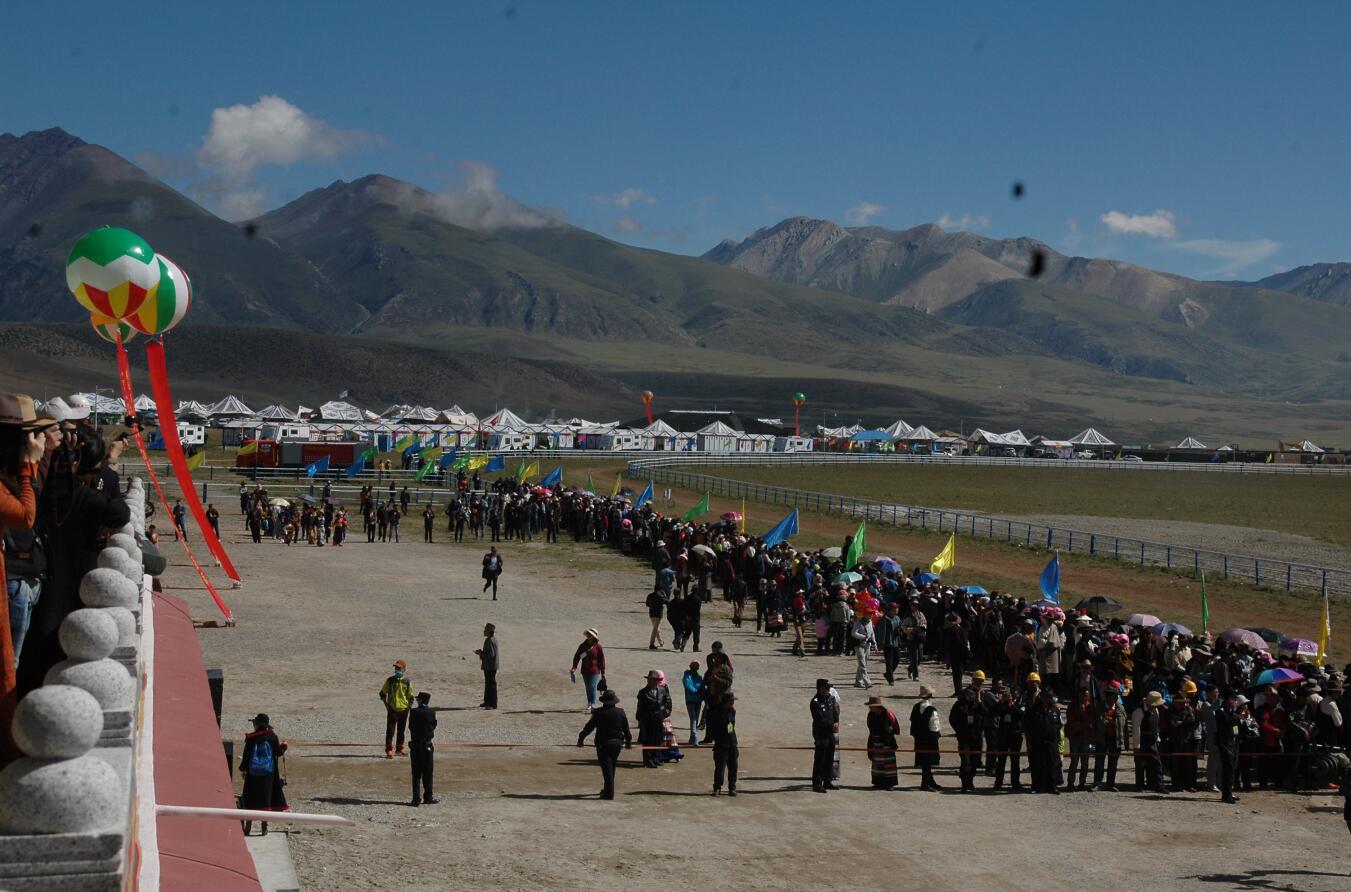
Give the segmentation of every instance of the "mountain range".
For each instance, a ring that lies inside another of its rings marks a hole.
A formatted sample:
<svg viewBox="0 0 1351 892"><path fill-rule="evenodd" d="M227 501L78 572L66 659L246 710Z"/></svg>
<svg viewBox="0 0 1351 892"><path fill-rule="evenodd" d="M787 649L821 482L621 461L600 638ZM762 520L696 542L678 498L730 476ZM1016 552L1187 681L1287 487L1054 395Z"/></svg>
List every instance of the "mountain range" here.
<svg viewBox="0 0 1351 892"><path fill-rule="evenodd" d="M794 217L696 257L630 247L560 221L488 230L459 225L433 193L380 174L318 188L246 224L228 223L110 150L54 129L0 138L0 323L0 377L19 376L18 365L48 368L53 355L99 349L94 332L78 325L86 316L64 287L64 257L80 234L99 225L127 225L186 268L194 281L194 305L176 338L206 357L213 337L230 337L242 350L215 373L192 362L201 379L295 402L334 376L325 361L357 381L372 401L469 402L449 390L460 379L475 397L563 413L622 411L641 389L654 388L668 405L783 414L784 394L806 388L822 420L918 418L934 427L1116 423L1121 437L1166 436L1180 430L1228 435L1351 437L1351 264L1317 264L1250 283L1203 282L1113 260L1065 256L1033 238L997 240L929 225L898 231ZM409 363L440 370L421 379ZM466 374L464 363L496 382ZM45 325L42 337L23 328Z"/></svg>

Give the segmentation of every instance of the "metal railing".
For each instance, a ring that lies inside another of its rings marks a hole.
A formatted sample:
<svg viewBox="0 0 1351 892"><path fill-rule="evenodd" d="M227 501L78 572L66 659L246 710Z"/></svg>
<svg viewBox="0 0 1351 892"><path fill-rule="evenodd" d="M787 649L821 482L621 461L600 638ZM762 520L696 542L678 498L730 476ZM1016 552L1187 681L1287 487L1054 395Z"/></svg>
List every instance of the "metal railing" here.
<svg viewBox="0 0 1351 892"><path fill-rule="evenodd" d="M861 498L723 478L668 467L674 463L658 459L630 461L627 475L722 497L786 506L821 513L835 513L880 522L965 535L1111 559L1141 566L1152 566L1199 575L1201 571L1262 586L1316 591L1341 596L1351 595L1351 570L1302 564L1025 522L977 513L875 501Z"/></svg>
<svg viewBox="0 0 1351 892"><path fill-rule="evenodd" d="M1125 461L1036 458L1014 458L983 456L916 455L884 453L789 452L785 453L663 453L643 452L645 465L723 466L756 465L895 464L977 466L1074 470L1132 471L1178 471L1309 476L1351 476L1351 464L1303 464L1220 462L1129 462ZM614 453L616 457L633 453Z"/></svg>

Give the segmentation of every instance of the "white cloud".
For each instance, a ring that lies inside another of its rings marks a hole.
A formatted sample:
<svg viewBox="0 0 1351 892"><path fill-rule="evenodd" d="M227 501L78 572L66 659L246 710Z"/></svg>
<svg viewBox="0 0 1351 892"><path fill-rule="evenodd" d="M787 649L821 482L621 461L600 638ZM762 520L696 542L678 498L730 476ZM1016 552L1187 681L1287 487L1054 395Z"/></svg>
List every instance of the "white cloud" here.
<svg viewBox="0 0 1351 892"><path fill-rule="evenodd" d="M1113 209L1099 217L1112 233L1140 235L1156 238L1174 238L1179 234L1174 222L1174 215L1171 211L1160 209L1149 215L1130 215Z"/></svg>
<svg viewBox="0 0 1351 892"><path fill-rule="evenodd" d="M212 113L211 124L192 160L146 155L143 160L152 171L195 177L190 189L227 219L237 220L255 216L266 209L266 190L254 177L259 167L326 160L373 140L366 131L338 129L309 114L280 96L266 95L253 104L216 108Z"/></svg>
<svg viewBox="0 0 1351 892"><path fill-rule="evenodd" d="M1081 229L1076 219L1072 218L1066 218L1066 233L1061 242L1062 247L1071 250L1077 249L1083 240Z"/></svg>
<svg viewBox="0 0 1351 892"><path fill-rule="evenodd" d="M1196 239L1177 242L1172 247L1177 250L1198 254L1218 259L1225 262L1208 274L1219 277L1231 277L1236 275L1242 270L1266 260L1279 251L1282 245L1272 240L1263 238L1245 241L1234 241L1215 239Z"/></svg>
<svg viewBox="0 0 1351 892"><path fill-rule="evenodd" d="M428 192L410 187L399 197L399 206L406 212L427 212L453 224L481 230L538 228L560 224L560 216L526 206L502 192L497 183L497 170L491 165L480 160L466 159L458 165L463 184L437 192Z"/></svg>
<svg viewBox="0 0 1351 892"><path fill-rule="evenodd" d="M845 211L846 222L860 226L867 225L872 218L884 212L887 208L874 202L863 201Z"/></svg>
<svg viewBox="0 0 1351 892"><path fill-rule="evenodd" d="M986 215L974 215L967 213L959 217L955 217L948 213L944 213L937 222L938 226L946 230L965 230L990 228L990 218Z"/></svg>
<svg viewBox="0 0 1351 892"><path fill-rule="evenodd" d="M643 230L642 224L629 214L624 214L616 220L614 226L619 231L629 233L637 233Z"/></svg>
<svg viewBox="0 0 1351 892"><path fill-rule="evenodd" d="M651 205L656 203L657 199L653 194L643 188L630 187L612 195L596 194L591 197L600 206L612 206L625 209L642 205Z"/></svg>

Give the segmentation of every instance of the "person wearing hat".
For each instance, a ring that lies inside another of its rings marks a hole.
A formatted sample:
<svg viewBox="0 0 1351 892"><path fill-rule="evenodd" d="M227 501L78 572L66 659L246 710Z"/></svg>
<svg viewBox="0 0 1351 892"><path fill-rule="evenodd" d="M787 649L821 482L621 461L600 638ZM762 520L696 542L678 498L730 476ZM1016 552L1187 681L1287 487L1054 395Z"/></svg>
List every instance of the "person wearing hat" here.
<svg viewBox="0 0 1351 892"><path fill-rule="evenodd" d="M961 792L975 792L974 782L983 736L985 709L979 700L976 687L968 687L962 691L960 696L950 711L949 722L955 735L959 753L959 775L961 782Z"/></svg>
<svg viewBox="0 0 1351 892"><path fill-rule="evenodd" d="M961 696L963 677L966 667L971 662L971 650L968 633L957 614L949 613L946 618L942 636L947 663L951 673L953 688L953 697L958 700Z"/></svg>
<svg viewBox="0 0 1351 892"><path fill-rule="evenodd" d="M594 628L587 628L584 633L584 639L575 651L571 665L570 676L575 684L579 664L586 692L588 710L595 710L598 705L597 695L605 679L605 654L600 642L598 631Z"/></svg>
<svg viewBox="0 0 1351 892"><path fill-rule="evenodd" d="M894 713L886 708L880 696L874 695L867 700L868 755L871 767L871 779L874 789L894 789L898 782L897 758L897 736L900 731L898 720Z"/></svg>
<svg viewBox="0 0 1351 892"><path fill-rule="evenodd" d="M379 696L387 710L387 719L385 739L385 755L387 759L393 759L395 753L402 755L404 751L404 742L409 710L413 697L410 679L406 675L406 662L400 658L393 663L393 674L386 679L379 692ZM397 730L397 750L395 737Z"/></svg>
<svg viewBox="0 0 1351 892"><path fill-rule="evenodd" d="M1121 699L1122 687L1120 681L1110 680L1102 684L1102 694L1097 703L1094 723L1093 746L1095 753L1094 778L1094 790L1117 792L1116 777L1120 754L1127 749L1129 742L1127 715Z"/></svg>
<svg viewBox="0 0 1351 892"><path fill-rule="evenodd" d="M705 682L699 672L700 664L699 660L692 660L682 677L682 684L684 691L685 702L690 724L690 736L687 744L695 747L699 746L698 737L698 728L705 701L707 689Z"/></svg>
<svg viewBox="0 0 1351 892"><path fill-rule="evenodd" d="M487 623L483 629L484 640L482 648L475 650L475 654L480 657L481 668L484 678L484 696L479 708L490 709L497 709L497 673L500 668L500 658L498 644L495 635L495 624Z"/></svg>
<svg viewBox="0 0 1351 892"><path fill-rule="evenodd" d="M921 685L918 692L920 699L912 708L910 719L910 734L914 741L915 751L915 766L921 770L921 791L938 791L940 787L933 778L932 769L940 763L939 744L941 724L936 707L932 704L933 692L927 685Z"/></svg>
<svg viewBox="0 0 1351 892"><path fill-rule="evenodd" d="M664 672L653 668L647 673L645 687L638 692L635 716L639 729L639 742L643 749L643 767L654 768L660 767L661 763L657 757L657 748L663 743L663 721L672 714L672 704L670 694L665 682Z"/></svg>
<svg viewBox="0 0 1351 892"><path fill-rule="evenodd" d="M34 531L37 515L36 475L46 444L30 397L14 394L0 394L0 529L4 545L0 555L0 587L7 596L0 606L0 764L15 754L9 740L11 718L16 704L16 669L34 603L40 596L45 564L39 540Z"/></svg>
<svg viewBox="0 0 1351 892"><path fill-rule="evenodd" d="M901 632L907 648L907 673L910 681L919 681L919 664L922 657L927 633L927 619L921 608L919 598L912 598L909 603L909 612L901 621Z"/></svg>
<svg viewBox="0 0 1351 892"><path fill-rule="evenodd" d="M591 712L590 718L578 736L577 747L583 747L587 736L595 732L595 745L598 763L601 769L603 782L600 798L604 800L614 800L614 778L621 747L625 749L631 748L633 742L626 714L618 705L619 699L613 690L606 690L600 697L599 707Z"/></svg>
<svg viewBox="0 0 1351 892"><path fill-rule="evenodd" d="M712 795L720 795L725 778L729 797L736 795L739 750L736 732L736 712L735 708L736 694L727 690L715 706L710 706L707 721L706 741L713 744L714 772Z"/></svg>
<svg viewBox="0 0 1351 892"><path fill-rule="evenodd" d="M1224 803L1236 804L1238 800L1233 796L1233 792L1239 748L1242 736L1242 719L1238 713L1237 694L1231 690L1225 696L1221 704L1214 711L1213 719L1214 727L1214 748L1211 756L1218 759L1218 786Z"/></svg>
<svg viewBox="0 0 1351 892"><path fill-rule="evenodd" d="M284 783L280 769L280 759L287 749L287 745L279 740L272 727L268 714L259 713L251 721L254 730L246 735L239 768L244 783L238 804L241 809L283 812L290 810L284 794ZM249 836L252 821L245 821L244 834ZM268 830L267 822L262 822L261 833L267 836Z"/></svg>
<svg viewBox="0 0 1351 892"><path fill-rule="evenodd" d="M1170 792L1162 783L1161 745L1165 728L1163 723L1162 712L1165 702L1163 694L1156 690L1151 690L1146 695L1140 709L1139 737L1136 749L1136 758L1141 767L1141 790L1147 789L1157 793L1166 794Z"/></svg>
<svg viewBox="0 0 1351 892"><path fill-rule="evenodd" d="M437 804L440 800L435 797L433 791L434 761L434 748L433 739L437 723L435 711L429 707L430 693L420 691L416 697L416 706L409 712L409 749L412 784L411 807L417 807L421 804Z"/></svg>
<svg viewBox="0 0 1351 892"><path fill-rule="evenodd" d="M831 694L831 686L828 679L818 678L816 682L816 692L809 704L809 711L811 716L814 751L812 778L812 791L823 793L834 788L832 781L832 769L835 747L835 737L838 733L839 703Z"/></svg>
<svg viewBox="0 0 1351 892"><path fill-rule="evenodd" d="M1058 794L1061 781L1060 735L1063 723L1056 694L1047 687L1039 691L1036 703L1029 710L1026 719L1029 762L1029 767L1032 778L1032 792Z"/></svg>
<svg viewBox="0 0 1351 892"><path fill-rule="evenodd" d="M1011 761L1011 792L1022 792L1024 788L1021 779L1022 752L1026 707L1010 687L999 690L998 702L993 712L996 729L996 749L999 755L992 757L994 768L994 790L1003 789L1006 767Z"/></svg>

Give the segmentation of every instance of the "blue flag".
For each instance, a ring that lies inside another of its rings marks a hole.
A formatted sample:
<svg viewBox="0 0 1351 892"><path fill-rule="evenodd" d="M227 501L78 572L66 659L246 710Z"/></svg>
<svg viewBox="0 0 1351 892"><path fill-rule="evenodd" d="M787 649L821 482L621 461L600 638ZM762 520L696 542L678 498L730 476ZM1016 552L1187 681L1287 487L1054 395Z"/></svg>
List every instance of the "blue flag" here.
<svg viewBox="0 0 1351 892"><path fill-rule="evenodd" d="M650 480L647 485L638 497L634 505L635 509L639 508L648 502L652 500L654 495L652 482Z"/></svg>
<svg viewBox="0 0 1351 892"><path fill-rule="evenodd" d="M452 449L447 452L443 452L439 463L439 467L441 470L445 470L453 464L457 456L457 450Z"/></svg>
<svg viewBox="0 0 1351 892"><path fill-rule="evenodd" d="M790 513L762 537L766 547L771 547L797 535L799 531L798 524L798 511L795 507Z"/></svg>
<svg viewBox="0 0 1351 892"><path fill-rule="evenodd" d="M550 472L546 477L539 481L538 485L545 487L552 487L561 483L563 470L561 465Z"/></svg>
<svg viewBox="0 0 1351 892"><path fill-rule="evenodd" d="M408 447L402 451L402 457L406 459L415 454L419 453L423 447L419 438L414 438L414 442Z"/></svg>
<svg viewBox="0 0 1351 892"><path fill-rule="evenodd" d="M164 439L157 434L147 446L147 450L163 450L166 448Z"/></svg>
<svg viewBox="0 0 1351 892"><path fill-rule="evenodd" d="M504 472L506 468L505 456L498 454L492 457L484 469L485 473Z"/></svg>
<svg viewBox="0 0 1351 892"><path fill-rule="evenodd" d="M366 460L363 454L354 464L348 466L346 470L346 476L349 478L355 478L365 470Z"/></svg>
<svg viewBox="0 0 1351 892"><path fill-rule="evenodd" d="M1043 597L1054 604L1059 604L1060 570L1058 551L1046 566L1041 574L1040 583Z"/></svg>
<svg viewBox="0 0 1351 892"><path fill-rule="evenodd" d="M319 460L312 463L307 466L307 477L315 477L316 475L329 472L330 457L326 455Z"/></svg>

